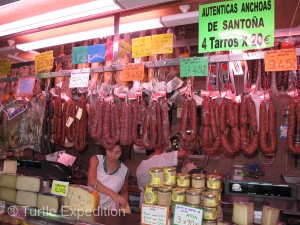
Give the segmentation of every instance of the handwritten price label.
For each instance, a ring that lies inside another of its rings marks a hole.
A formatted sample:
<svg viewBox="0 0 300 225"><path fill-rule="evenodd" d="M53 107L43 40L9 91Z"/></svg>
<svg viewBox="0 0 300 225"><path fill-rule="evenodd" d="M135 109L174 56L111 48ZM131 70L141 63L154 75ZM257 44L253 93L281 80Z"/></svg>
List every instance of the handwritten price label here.
<svg viewBox="0 0 300 225"><path fill-rule="evenodd" d="M132 39L132 57L134 58L147 56L151 55L151 36L148 36L144 37L136 38Z"/></svg>
<svg viewBox="0 0 300 225"><path fill-rule="evenodd" d="M11 61L8 59L2 59L4 60L0 60L0 75L9 75L10 73L11 65Z"/></svg>
<svg viewBox="0 0 300 225"><path fill-rule="evenodd" d="M141 224L146 225L167 225L168 223L169 213L169 209L170 208L161 206L153 205L148 205L144 204L142 205L141 218Z"/></svg>
<svg viewBox="0 0 300 225"><path fill-rule="evenodd" d="M78 69L72 70L71 75L70 81L69 88L77 88L88 87L89 78L90 74L90 70L89 68L86 68L82 69Z"/></svg>
<svg viewBox="0 0 300 225"><path fill-rule="evenodd" d="M69 182L64 182L55 180L54 179L52 183L51 194L62 196L67 196L68 192L68 190Z"/></svg>
<svg viewBox="0 0 300 225"><path fill-rule="evenodd" d="M122 81L130 81L139 80L143 80L144 76L144 64L140 63L131 63L133 64L128 64L123 68L122 77Z"/></svg>
<svg viewBox="0 0 300 225"><path fill-rule="evenodd" d="M280 49L282 50L278 50L268 51L264 53L265 63L265 71L284 71L297 70L297 65L296 50L294 49Z"/></svg>
<svg viewBox="0 0 300 225"><path fill-rule="evenodd" d="M35 71L38 72L46 70L51 70L53 67L53 50L45 52L44 52L35 56Z"/></svg>
<svg viewBox="0 0 300 225"><path fill-rule="evenodd" d="M151 43L152 53L150 54L163 54L172 53L173 51L173 33L169 33L165 34L154 35L153 34Z"/></svg>
<svg viewBox="0 0 300 225"><path fill-rule="evenodd" d="M184 58L180 59L180 77L195 76L207 76L208 74L208 57L194 57L190 58Z"/></svg>
<svg viewBox="0 0 300 225"><path fill-rule="evenodd" d="M173 223L175 225L200 225L202 224L203 214L203 209L199 208L190 207L176 204L175 206L175 210L174 214Z"/></svg>

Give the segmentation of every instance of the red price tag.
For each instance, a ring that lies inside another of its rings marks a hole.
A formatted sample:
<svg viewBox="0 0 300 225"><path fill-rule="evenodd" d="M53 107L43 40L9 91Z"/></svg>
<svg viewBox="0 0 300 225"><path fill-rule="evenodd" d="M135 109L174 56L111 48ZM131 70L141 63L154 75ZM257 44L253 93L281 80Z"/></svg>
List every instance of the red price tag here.
<svg viewBox="0 0 300 225"><path fill-rule="evenodd" d="M294 49L280 49L282 50L277 50L269 51L265 52L264 56L265 60L265 71L284 71L297 70L297 65L296 50Z"/></svg>

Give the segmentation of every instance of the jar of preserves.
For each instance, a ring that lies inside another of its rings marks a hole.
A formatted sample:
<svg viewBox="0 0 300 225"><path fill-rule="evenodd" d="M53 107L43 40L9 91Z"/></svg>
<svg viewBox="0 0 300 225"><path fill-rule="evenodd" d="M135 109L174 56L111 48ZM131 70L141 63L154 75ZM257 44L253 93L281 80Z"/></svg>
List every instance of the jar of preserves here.
<svg viewBox="0 0 300 225"><path fill-rule="evenodd" d="M175 186L176 184L176 167L165 167L163 168L164 176L164 180L163 184L166 185Z"/></svg>
<svg viewBox="0 0 300 225"><path fill-rule="evenodd" d="M217 208L215 207L203 207L203 219L209 221L216 221L217 219Z"/></svg>
<svg viewBox="0 0 300 225"><path fill-rule="evenodd" d="M219 190L209 190L209 192L214 193L217 195L217 199L219 203L219 205L222 201L222 190L221 189Z"/></svg>
<svg viewBox="0 0 300 225"><path fill-rule="evenodd" d="M206 181L206 185L207 189L216 190L220 190L221 188L221 176L217 175L208 175Z"/></svg>
<svg viewBox="0 0 300 225"><path fill-rule="evenodd" d="M177 203L183 203L185 202L186 194L185 192L187 191L183 188L173 188L172 191L172 202Z"/></svg>
<svg viewBox="0 0 300 225"><path fill-rule="evenodd" d="M204 220L202 225L217 225L217 221L211 221L207 220L209 221Z"/></svg>
<svg viewBox="0 0 300 225"><path fill-rule="evenodd" d="M178 173L177 176L177 187L189 188L190 186L190 175L186 173Z"/></svg>
<svg viewBox="0 0 300 225"><path fill-rule="evenodd" d="M187 204L196 205L200 205L201 203L201 192L198 190L194 189L190 189L186 191L186 200Z"/></svg>
<svg viewBox="0 0 300 225"><path fill-rule="evenodd" d="M158 190L158 194L157 205L169 207L171 206L171 195L172 197L171 187L167 186L162 186L164 187L159 187Z"/></svg>
<svg viewBox="0 0 300 225"><path fill-rule="evenodd" d="M192 174L191 179L191 186L194 188L200 189L205 188L206 184L206 176L202 174Z"/></svg>
<svg viewBox="0 0 300 225"><path fill-rule="evenodd" d="M203 198L203 206L208 207L216 207L218 206L220 202L219 202L217 193L212 192L208 191L207 192L203 192L202 194Z"/></svg>
<svg viewBox="0 0 300 225"><path fill-rule="evenodd" d="M162 168L154 167L156 168L151 168L149 169L150 181L150 185L154 187L159 187L163 186L163 182L164 178L163 170Z"/></svg>
<svg viewBox="0 0 300 225"><path fill-rule="evenodd" d="M157 188L152 186L149 184L145 186L144 201L144 203L148 204L153 205L157 204L157 200L158 196L157 192Z"/></svg>

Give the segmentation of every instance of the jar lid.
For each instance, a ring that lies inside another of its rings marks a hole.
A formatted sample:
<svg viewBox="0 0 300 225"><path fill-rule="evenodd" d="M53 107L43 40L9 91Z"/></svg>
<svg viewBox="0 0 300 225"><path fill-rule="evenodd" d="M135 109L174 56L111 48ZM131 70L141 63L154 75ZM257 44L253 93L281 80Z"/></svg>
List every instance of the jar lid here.
<svg viewBox="0 0 300 225"><path fill-rule="evenodd" d="M161 186L163 187L159 187L158 190L160 192L171 192L171 187L167 186Z"/></svg>
<svg viewBox="0 0 300 225"><path fill-rule="evenodd" d="M221 176L217 175L209 175L208 174L207 179L212 180L220 180L221 178Z"/></svg>
<svg viewBox="0 0 300 225"><path fill-rule="evenodd" d="M178 194L183 194L187 191L183 188L173 188L172 191L174 194L176 192Z"/></svg>
<svg viewBox="0 0 300 225"><path fill-rule="evenodd" d="M201 192L199 190L195 189L188 189L190 190L186 190L186 193L190 195L201 195Z"/></svg>
<svg viewBox="0 0 300 225"><path fill-rule="evenodd" d="M192 174L192 179L200 180L205 179L206 176L202 174Z"/></svg>
<svg viewBox="0 0 300 225"><path fill-rule="evenodd" d="M161 172L164 170L162 168L158 167L152 167L154 168L150 168L149 171L156 172Z"/></svg>
<svg viewBox="0 0 300 225"><path fill-rule="evenodd" d="M207 197L212 198L210 197L215 197L219 194L218 193L214 193L209 191L205 192L203 192L203 196L204 195Z"/></svg>
<svg viewBox="0 0 300 225"><path fill-rule="evenodd" d="M176 171L176 167L163 167L163 170L172 171Z"/></svg>
<svg viewBox="0 0 300 225"><path fill-rule="evenodd" d="M181 177L188 178L190 177L190 175L186 173L177 173L177 177Z"/></svg>

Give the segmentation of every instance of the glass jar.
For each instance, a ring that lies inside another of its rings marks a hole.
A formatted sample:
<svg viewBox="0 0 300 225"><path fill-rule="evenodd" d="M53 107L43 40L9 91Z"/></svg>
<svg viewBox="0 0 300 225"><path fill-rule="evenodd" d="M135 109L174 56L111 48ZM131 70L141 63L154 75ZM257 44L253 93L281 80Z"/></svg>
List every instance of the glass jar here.
<svg viewBox="0 0 300 225"><path fill-rule="evenodd" d="M202 174L192 174L191 179L192 179L191 181L192 185L190 185L194 188L201 189L201 188L205 188L206 182L205 184L205 180L206 176Z"/></svg>
<svg viewBox="0 0 300 225"><path fill-rule="evenodd" d="M221 176L217 175L208 175L206 181L206 187L209 189L213 190L217 190L221 189Z"/></svg>
<svg viewBox="0 0 300 225"><path fill-rule="evenodd" d="M156 168L151 168L149 169L150 181L150 185L152 185L154 187L159 187L163 186L163 182L164 178L163 170L162 168L154 167Z"/></svg>
<svg viewBox="0 0 300 225"><path fill-rule="evenodd" d="M220 189L218 190L209 190L209 192L214 193L217 195L217 199L220 205L222 201L222 190Z"/></svg>
<svg viewBox="0 0 300 225"><path fill-rule="evenodd" d="M219 223L216 221L211 221L207 220L209 221L203 220L203 224L201 225L216 225Z"/></svg>
<svg viewBox="0 0 300 225"><path fill-rule="evenodd" d="M158 190L158 196L157 203L158 205L163 206L170 207L171 205L171 195L172 197L171 187L165 186L161 187L159 187Z"/></svg>
<svg viewBox="0 0 300 225"><path fill-rule="evenodd" d="M144 203L148 204L153 205L157 204L158 193L157 192L157 188L152 186L149 184L145 186L144 201Z"/></svg>
<svg viewBox="0 0 300 225"><path fill-rule="evenodd" d="M186 191L186 200L187 204L196 205L200 205L201 203L201 192L198 190L194 189L190 189Z"/></svg>
<svg viewBox="0 0 300 225"><path fill-rule="evenodd" d="M217 219L217 208L215 207L203 207L203 219L209 221L216 221Z"/></svg>
<svg viewBox="0 0 300 225"><path fill-rule="evenodd" d="M217 193L212 192L208 191L209 192L203 192L202 197L203 195L203 206L208 207L217 207L219 204L219 202Z"/></svg>
<svg viewBox="0 0 300 225"><path fill-rule="evenodd" d="M177 176L177 187L188 188L190 187L190 175L186 173L178 173Z"/></svg>
<svg viewBox="0 0 300 225"><path fill-rule="evenodd" d="M172 191L172 202L177 203L183 203L185 202L186 192L185 194L186 190L183 188L173 188Z"/></svg>
<svg viewBox="0 0 300 225"><path fill-rule="evenodd" d="M164 180L163 184L166 185L175 186L176 184L176 167L165 167L163 168L164 176Z"/></svg>

